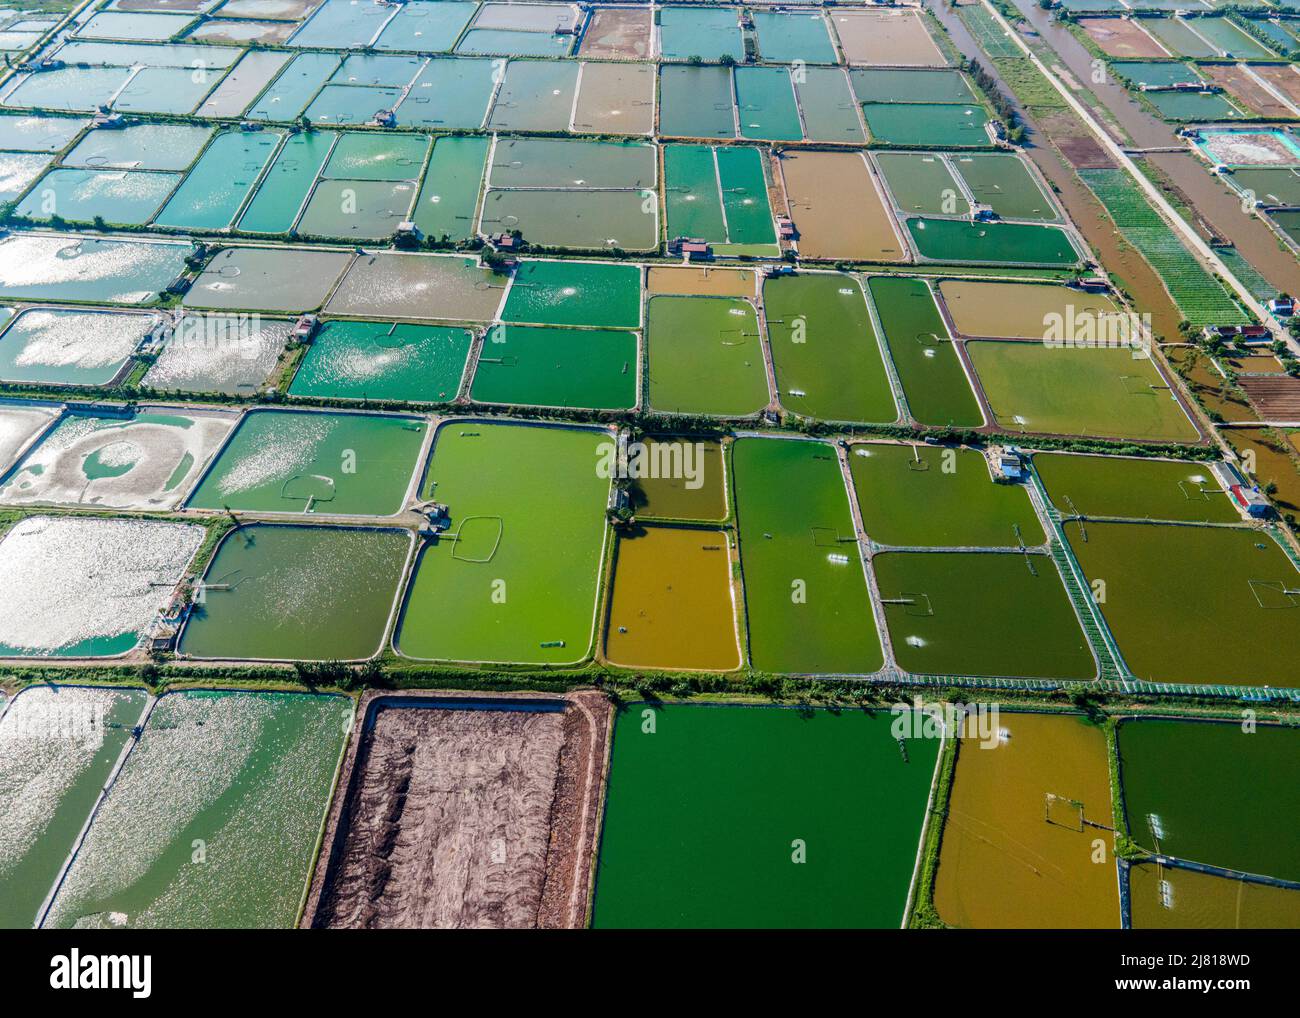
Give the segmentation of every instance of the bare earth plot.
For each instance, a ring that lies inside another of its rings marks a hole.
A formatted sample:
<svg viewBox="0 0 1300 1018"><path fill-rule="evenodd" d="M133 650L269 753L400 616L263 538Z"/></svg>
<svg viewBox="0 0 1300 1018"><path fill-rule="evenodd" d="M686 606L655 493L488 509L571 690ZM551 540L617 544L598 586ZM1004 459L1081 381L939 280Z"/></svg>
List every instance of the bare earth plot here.
<svg viewBox="0 0 1300 1018"><path fill-rule="evenodd" d="M574 693L563 699L542 697L463 700L385 695L378 703L362 701L365 731L349 750L303 926L339 928L566 928L585 926L590 868L603 789L610 703L598 693Z"/></svg>

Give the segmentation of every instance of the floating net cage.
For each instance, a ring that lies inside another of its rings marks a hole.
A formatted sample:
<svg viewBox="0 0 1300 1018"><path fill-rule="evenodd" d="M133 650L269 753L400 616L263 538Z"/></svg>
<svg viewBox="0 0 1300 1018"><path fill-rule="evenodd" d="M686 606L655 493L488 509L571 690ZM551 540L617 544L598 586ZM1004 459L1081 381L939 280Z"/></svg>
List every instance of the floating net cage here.
<svg viewBox="0 0 1300 1018"><path fill-rule="evenodd" d="M1044 818L1047 823L1080 833L1085 830L1084 811L1084 804L1078 800L1048 792L1045 796L1045 809Z"/></svg>
<svg viewBox="0 0 1300 1018"><path fill-rule="evenodd" d="M286 479L281 488L280 498L289 501L305 503L308 508L316 503L333 501L336 496L336 487L334 479L330 476L317 474L297 474Z"/></svg>
<svg viewBox="0 0 1300 1018"><path fill-rule="evenodd" d="M496 516L479 515L466 517L460 521L455 531L450 537L452 544L452 558L458 561L477 564L484 564L492 561L499 548L504 533L504 522L502 517ZM481 544L491 545L485 553L473 554L464 550Z"/></svg>

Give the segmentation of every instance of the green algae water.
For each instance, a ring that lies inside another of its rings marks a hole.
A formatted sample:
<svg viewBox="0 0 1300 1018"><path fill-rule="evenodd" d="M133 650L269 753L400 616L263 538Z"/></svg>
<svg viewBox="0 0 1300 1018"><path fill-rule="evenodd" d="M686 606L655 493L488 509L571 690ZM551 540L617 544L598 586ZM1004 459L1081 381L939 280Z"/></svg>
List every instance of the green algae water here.
<svg viewBox="0 0 1300 1018"><path fill-rule="evenodd" d="M0 724L0 929L33 927L43 904L115 764L147 702L145 691L44 686L28 688L16 696Z"/></svg>
<svg viewBox="0 0 1300 1018"><path fill-rule="evenodd" d="M425 179L416 204L414 219L416 226L425 234L436 239L465 240L472 237L490 139L474 137L443 137L435 142Z"/></svg>
<svg viewBox="0 0 1300 1018"><path fill-rule="evenodd" d="M735 83L741 135L746 138L779 141L802 141L803 132L790 73L786 67L742 67L735 68Z"/></svg>
<svg viewBox="0 0 1300 1018"><path fill-rule="evenodd" d="M57 928L287 928L294 924L352 710L346 698L298 694L189 691L169 694L159 700L140 739L99 812L51 908L45 925Z"/></svg>
<svg viewBox="0 0 1300 1018"><path fill-rule="evenodd" d="M1247 733L1240 724L1131 718L1120 725L1118 738L1126 820L1130 835L1145 849L1199 863L1287 880L1300 881L1300 859L1295 848L1295 817L1300 814L1300 731L1262 723Z"/></svg>
<svg viewBox="0 0 1300 1018"><path fill-rule="evenodd" d="M156 219L159 226L196 230L219 230L230 226L248 195L256 185L263 169L276 151L282 137L278 132L248 132L237 131L217 135Z"/></svg>
<svg viewBox="0 0 1300 1018"><path fill-rule="evenodd" d="M791 412L824 420L871 423L893 422L897 414L882 356L859 282L846 275L822 273L772 277L764 283L763 296L777 383L782 404Z"/></svg>
<svg viewBox="0 0 1300 1018"><path fill-rule="evenodd" d="M593 921L596 928L898 927L903 919L939 745L938 739L894 739L890 715L758 707L633 704L616 721L604 826L597 869ZM798 865L792 855L800 844L807 859Z"/></svg>
<svg viewBox="0 0 1300 1018"><path fill-rule="evenodd" d="M607 431L489 423L465 420L446 423L438 431L423 494L448 506L450 522L446 537L424 544L409 588L395 644L401 653L418 659L565 664L583 660L590 651L610 480L598 470L604 451L614 447Z"/></svg>
<svg viewBox="0 0 1300 1018"><path fill-rule="evenodd" d="M565 329L498 326L489 331L480 352L471 390L472 399L484 403L599 409L628 409L635 405L637 397L637 341L634 333L586 329Z"/></svg>
<svg viewBox="0 0 1300 1018"><path fill-rule="evenodd" d="M635 266L593 262L527 261L518 266L511 284L502 315L503 320L510 323L613 328L637 328L640 324L641 289L639 268Z"/></svg>
<svg viewBox="0 0 1300 1018"><path fill-rule="evenodd" d="M202 658L334 660L355 660L370 657L381 648L411 542L406 531L356 528L254 525L241 527L226 536L205 573L203 597L182 634L179 652Z"/></svg>
<svg viewBox="0 0 1300 1018"><path fill-rule="evenodd" d="M928 285L922 280L893 277L873 277L868 284L894 363L898 371L912 416L922 424L977 428L985 422Z"/></svg>
<svg viewBox="0 0 1300 1018"><path fill-rule="evenodd" d="M452 401L458 393L472 339L468 330L444 327L336 320L325 323L315 337L290 386L289 395L365 400L383 400L436 403Z"/></svg>
<svg viewBox="0 0 1300 1018"><path fill-rule="evenodd" d="M918 674L1086 679L1095 675L1096 664L1051 557L996 553L889 553L875 555L873 565L897 662L901 667ZM1006 638L1007 612L1015 612L1015 638Z"/></svg>
<svg viewBox="0 0 1300 1018"><path fill-rule="evenodd" d="M1054 504L1065 512L1089 515L1194 522L1238 522L1240 516L1207 463L1063 454L1038 453L1034 456L1033 465Z"/></svg>
<svg viewBox="0 0 1300 1018"><path fill-rule="evenodd" d="M261 233L286 233L292 228L305 204L315 181L338 137L337 132L313 130L292 135L286 140L240 220L240 230Z"/></svg>
<svg viewBox="0 0 1300 1018"><path fill-rule="evenodd" d="M757 670L788 673L866 673L878 669L884 662L874 623L845 488L834 448L821 442L743 437L733 445L733 462L751 663Z"/></svg>
<svg viewBox="0 0 1300 1018"><path fill-rule="evenodd" d="M189 502L191 508L297 513L313 511L337 515L391 515L401 510L429 425L421 418L393 415L348 414L258 410L248 413Z"/></svg>
<svg viewBox="0 0 1300 1018"><path fill-rule="evenodd" d="M1253 530L1135 523L1088 523L1082 528L1075 522L1065 524L1065 534L1089 582L1104 581L1104 601L1099 606L1127 664L1136 676L1152 682L1300 686L1300 628L1295 621L1297 597L1288 593L1300 587L1300 576L1289 558L1268 535Z"/></svg>
<svg viewBox="0 0 1300 1018"><path fill-rule="evenodd" d="M651 298L647 305L650 403L655 410L677 413L743 416L757 413L768 405L769 395L759 328L753 306L747 301L722 298L659 295Z"/></svg>
<svg viewBox="0 0 1300 1018"><path fill-rule="evenodd" d="M1022 540L1029 547L1045 542L1044 532L1026 492L1020 486L999 484L992 481L983 453L969 449L945 449L922 445L870 443L854 445L849 452L849 466L865 529L872 540L880 544L902 546L948 546L1016 547Z"/></svg>
<svg viewBox="0 0 1300 1018"><path fill-rule="evenodd" d="M1079 256L1065 231L1057 227L1007 222L985 222L973 223L962 220L912 218L907 221L907 228L920 257L931 260L1007 264L1042 265L1053 267L1071 266L1079 262Z"/></svg>
<svg viewBox="0 0 1300 1018"><path fill-rule="evenodd" d="M966 346L995 418L1006 429L1027 432L1170 441L1195 441L1197 432L1150 358L1133 356L1132 350L1114 347L1049 347L1040 342L978 341Z"/></svg>

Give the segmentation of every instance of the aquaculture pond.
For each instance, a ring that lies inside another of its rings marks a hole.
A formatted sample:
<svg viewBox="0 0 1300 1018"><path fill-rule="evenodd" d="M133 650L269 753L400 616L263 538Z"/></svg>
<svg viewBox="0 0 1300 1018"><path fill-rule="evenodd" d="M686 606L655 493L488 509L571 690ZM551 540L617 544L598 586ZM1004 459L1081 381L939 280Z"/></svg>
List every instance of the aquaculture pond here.
<svg viewBox="0 0 1300 1018"><path fill-rule="evenodd" d="M901 546L998 547L1035 546L1047 540L1028 496L1020 485L994 483L984 453L972 449L900 444L868 443L852 445L847 459L866 534L877 544Z"/></svg>
<svg viewBox="0 0 1300 1018"><path fill-rule="evenodd" d="M183 171L191 165L212 134L212 129L208 126L158 123L136 123L113 128L97 128L88 132L62 160L64 166L91 168L112 168L136 170Z"/></svg>
<svg viewBox="0 0 1300 1018"><path fill-rule="evenodd" d="M236 423L236 415L227 412L202 410L180 412L174 408L114 408L106 405L101 411L79 410L66 412L55 427L47 432L0 485L0 502L11 505L52 505L102 508L164 510L176 508Z"/></svg>
<svg viewBox="0 0 1300 1018"><path fill-rule="evenodd" d="M950 164L942 154L881 151L873 155L897 208L903 213L923 213L935 215L968 215L970 207Z"/></svg>
<svg viewBox="0 0 1300 1018"><path fill-rule="evenodd" d="M628 409L637 403L638 364L637 341L634 333L587 329L542 328L498 325L489 330L480 349L470 393L476 402L590 409Z"/></svg>
<svg viewBox="0 0 1300 1018"><path fill-rule="evenodd" d="M131 737L131 729L139 722L149 696L142 690L48 686L28 687L16 696L0 723L0 861L0 928L12 929L32 927L119 756Z"/></svg>
<svg viewBox="0 0 1300 1018"><path fill-rule="evenodd" d="M479 197L490 139L471 137L444 137L437 140L433 148L424 182L417 200L414 215L415 225L426 235L436 239L467 240L474 234Z"/></svg>
<svg viewBox="0 0 1300 1018"><path fill-rule="evenodd" d="M409 220L411 207L416 197L416 184L411 181L361 180L319 180L297 223L296 230L301 236L353 240L384 240L392 237L400 223Z"/></svg>
<svg viewBox="0 0 1300 1018"><path fill-rule="evenodd" d="M778 393L782 405L792 412L824 420L872 423L891 423L898 415L879 345L860 284L852 276L820 273L770 277L763 284L763 299Z"/></svg>
<svg viewBox="0 0 1300 1018"><path fill-rule="evenodd" d="M0 240L0 298L137 304L154 299L184 270L184 259L192 249L188 242L133 241L41 234L13 234Z"/></svg>
<svg viewBox="0 0 1300 1018"><path fill-rule="evenodd" d="M758 253L776 245L776 236L769 202L767 180L760 151L752 148L693 145L668 145L664 150L667 233L670 238L683 236L700 238L719 246L720 253Z"/></svg>
<svg viewBox="0 0 1300 1018"><path fill-rule="evenodd" d="M465 329L397 323L332 320L323 324L313 340L288 390L291 396L321 397L341 399L382 400L437 403L453 401L459 390L473 336Z"/></svg>
<svg viewBox="0 0 1300 1018"><path fill-rule="evenodd" d="M973 102L963 104L915 102L864 102L863 113L872 143L901 146L974 147L988 146L990 142L985 126L989 118L983 106Z"/></svg>
<svg viewBox="0 0 1300 1018"><path fill-rule="evenodd" d="M1129 871L1130 924L1132 929L1300 929L1300 890L1153 863L1133 865Z"/></svg>
<svg viewBox="0 0 1300 1018"><path fill-rule="evenodd" d="M198 276L185 298L186 307L217 310L257 310L275 312L302 312L318 310L354 258L348 252L291 248L229 247L217 253Z"/></svg>
<svg viewBox="0 0 1300 1018"><path fill-rule="evenodd" d="M984 422L983 415L929 287L923 280L894 277L872 277L867 284L894 364L898 372L912 417L922 424L956 427L980 427Z"/></svg>
<svg viewBox="0 0 1300 1018"><path fill-rule="evenodd" d="M290 335L291 323L252 316L188 314L162 330L162 347L141 381L142 385L153 389L250 396L263 387L278 363Z"/></svg>
<svg viewBox="0 0 1300 1018"><path fill-rule="evenodd" d="M870 673L880 668L883 658L874 622L845 486L834 447L817 441L741 438L733 445L733 466L751 665L759 671L791 673Z"/></svg>
<svg viewBox="0 0 1300 1018"><path fill-rule="evenodd" d="M735 69L735 85L741 137L775 141L803 141L803 131L791 73L787 67L758 67L742 66Z"/></svg>
<svg viewBox="0 0 1300 1018"><path fill-rule="evenodd" d="M1084 680L1097 674L1094 659L1057 569L1049 556L987 552L890 552L873 556L872 563L898 665L914 673ZM1007 613L1015 612L1014 637L1007 634Z"/></svg>
<svg viewBox="0 0 1300 1018"><path fill-rule="evenodd" d="M30 308L19 313L0 335L0 379L9 382L63 385L101 386L111 383L121 375L124 367L156 320L154 316L136 313Z"/></svg>
<svg viewBox="0 0 1300 1018"><path fill-rule="evenodd" d="M485 322L495 318L508 277L482 265L473 257L380 252L368 252L354 261L329 301L326 310L336 317L412 318L464 322Z"/></svg>
<svg viewBox="0 0 1300 1018"><path fill-rule="evenodd" d="M1033 465L1054 505L1064 512L1072 514L1211 523L1238 522L1241 518L1209 463L1135 458L1039 453L1033 457Z"/></svg>
<svg viewBox="0 0 1300 1018"><path fill-rule="evenodd" d="M763 410L770 401L760 333L755 310L749 301L712 297L654 296L647 303L650 407L657 411L742 417Z"/></svg>
<svg viewBox="0 0 1300 1018"><path fill-rule="evenodd" d="M527 242L541 246L580 250L609 250L650 251L658 245L658 225L654 207L648 209L644 191L638 190L489 190L484 196L480 219L480 232L497 233L518 230Z"/></svg>
<svg viewBox="0 0 1300 1018"><path fill-rule="evenodd" d="M638 517L718 521L723 520L728 514L727 484L723 448L719 440L682 436L646 436L641 439L645 465L631 481L628 490L632 508Z"/></svg>
<svg viewBox="0 0 1300 1018"><path fill-rule="evenodd" d="M653 133L655 112L656 68L653 64L600 63L588 62L583 64L577 101L573 113L573 130L601 134L647 135Z"/></svg>
<svg viewBox="0 0 1300 1018"><path fill-rule="evenodd" d="M1090 521L1065 524L1066 536L1089 581L1105 583L1101 610L1130 669L1141 679L1177 683L1300 686L1300 630L1292 613L1300 610L1300 576L1289 558L1269 535L1254 530Z"/></svg>
<svg viewBox="0 0 1300 1018"><path fill-rule="evenodd" d="M952 162L977 202L988 205L1002 218L1044 221L1052 221L1060 218L1051 200L1037 181L1028 165L1016 155L1003 153L961 154L952 156Z"/></svg>
<svg viewBox="0 0 1300 1018"><path fill-rule="evenodd" d="M1024 432L1139 439L1148 441L1189 442L1198 438L1197 430L1150 357L1122 347L1085 347L1049 346L1042 343L980 341L966 346L993 413L1004 429Z"/></svg>
<svg viewBox="0 0 1300 1018"><path fill-rule="evenodd" d="M805 67L801 79L795 78L795 91L803 121L805 138L809 141L860 144L865 141L862 124L857 113L856 101L841 69L833 67Z"/></svg>
<svg viewBox="0 0 1300 1018"><path fill-rule="evenodd" d="M597 468L614 457L612 434L601 430L491 423L469 420L445 423L438 431L422 494L449 507L448 532L423 546L409 587L395 643L400 653L418 659L565 664L584 660L591 650L610 479Z"/></svg>
<svg viewBox="0 0 1300 1018"><path fill-rule="evenodd" d="M1073 341L1085 338L1086 330L1093 329L1093 339L1109 326L1111 316L1118 312L1117 305L1106 295L1086 292L1057 284L1011 283L959 280L944 280L937 285L944 306L958 334L973 337L1044 340L1053 325L1057 326L1063 340Z"/></svg>
<svg viewBox="0 0 1300 1018"><path fill-rule="evenodd" d="M620 533L615 547L615 562L605 638L605 658L612 664L633 668L731 671L742 665L736 625L730 544L724 531L706 529L637 526Z"/></svg>
<svg viewBox="0 0 1300 1018"><path fill-rule="evenodd" d="M1065 230L1055 227L1006 222L970 222L963 220L917 218L907 219L907 229L919 255L925 259L941 261L1036 265L1055 267L1071 266L1080 262L1080 256Z"/></svg>
<svg viewBox="0 0 1300 1018"><path fill-rule="evenodd" d="M0 538L0 657L104 657L129 653L172 598L175 587L203 539L202 527L157 521L27 517L14 524Z"/></svg>
<svg viewBox="0 0 1300 1018"><path fill-rule="evenodd" d="M54 404L34 404L0 401L0 478L4 475L19 457L40 434L53 424L61 412L61 408Z"/></svg>
<svg viewBox="0 0 1300 1018"><path fill-rule="evenodd" d="M736 10L723 8L671 7L660 7L656 12L659 18L660 53L663 59L685 61L695 57L709 63L727 58L736 63L744 59L741 31Z"/></svg>
<svg viewBox="0 0 1300 1018"><path fill-rule="evenodd" d="M1106 734L1102 728L1075 714L1001 713L969 718L959 752L946 816L934 892L934 905L944 922L962 928L1119 928L1120 912L1113 838L1103 833L1113 827ZM1104 843L1105 857L1100 863L1094 857L1096 839ZM978 732L977 721L987 726Z"/></svg>
<svg viewBox="0 0 1300 1018"><path fill-rule="evenodd" d="M241 526L225 536L203 576L203 598L184 628L179 648L182 654L202 658L253 659L354 660L370 657L381 649L412 540L404 530L273 525Z"/></svg>
<svg viewBox="0 0 1300 1018"><path fill-rule="evenodd" d="M563 132L569 129L579 70L578 62L555 60L512 61L507 64L488 122L488 127L502 131L537 132Z"/></svg>
<svg viewBox="0 0 1300 1018"><path fill-rule="evenodd" d="M659 132L662 137L702 138L734 138L736 133L732 77L729 68L714 66L681 66L663 65L660 72Z"/></svg>
<svg viewBox="0 0 1300 1018"><path fill-rule="evenodd" d="M222 230L231 225L283 137L279 132L269 131L251 132L235 131L218 135L210 144L156 220L158 226L197 231Z"/></svg>
<svg viewBox="0 0 1300 1018"><path fill-rule="evenodd" d="M647 292L653 295L663 294L685 296L755 297L756 273L751 270L745 270L707 266L674 266L652 265L647 268Z"/></svg>
<svg viewBox="0 0 1300 1018"><path fill-rule="evenodd" d="M896 262L907 260L907 250L897 234L892 220L862 153L804 150L796 152L788 150L781 154L779 163L787 194L788 203L798 231L798 252L802 257L813 259ZM855 215L844 216L845 208L854 208Z"/></svg>
<svg viewBox="0 0 1300 1018"><path fill-rule="evenodd" d="M479 129L485 120L500 68L496 60L463 58L432 58L418 76L397 108L398 122L410 127L448 130Z"/></svg>
<svg viewBox="0 0 1300 1018"><path fill-rule="evenodd" d="M1300 883L1300 862L1294 846L1294 820L1300 807L1300 734L1295 729L1266 724L1244 726L1240 721L1224 723L1131 718L1120 723L1118 739L1126 821L1131 836L1147 850L1193 862Z"/></svg>
<svg viewBox="0 0 1300 1018"><path fill-rule="evenodd" d="M501 316L505 322L528 324L638 329L641 322L641 271L637 266L595 262L525 261L516 268Z"/></svg>
<svg viewBox="0 0 1300 1018"><path fill-rule="evenodd" d="M95 819L44 923L53 928L174 927L235 928L291 927L295 923L352 711L352 701L339 697L298 694L185 691L162 696Z"/></svg>
<svg viewBox="0 0 1300 1018"><path fill-rule="evenodd" d="M616 720L603 832L597 866L592 925L598 928L898 927L903 921L939 747L939 739L894 738L888 713L697 705L654 705L632 704Z"/></svg>
<svg viewBox="0 0 1300 1018"><path fill-rule="evenodd" d="M18 204L15 210L18 215L37 221L50 221L56 215L70 222L91 223L97 220L109 224L125 226L139 226L149 221L180 182L181 174L135 171L62 168L50 171Z"/></svg>
<svg viewBox="0 0 1300 1018"><path fill-rule="evenodd" d="M288 513L321 513L329 515L393 515L402 509L429 428L425 419L411 416L267 410L249 411L187 504L188 508Z"/></svg>
<svg viewBox="0 0 1300 1018"><path fill-rule="evenodd" d="M752 14L762 59L770 63L791 64L797 61L806 64L834 64L839 62L829 34L827 24L820 11L775 11L755 10Z"/></svg>

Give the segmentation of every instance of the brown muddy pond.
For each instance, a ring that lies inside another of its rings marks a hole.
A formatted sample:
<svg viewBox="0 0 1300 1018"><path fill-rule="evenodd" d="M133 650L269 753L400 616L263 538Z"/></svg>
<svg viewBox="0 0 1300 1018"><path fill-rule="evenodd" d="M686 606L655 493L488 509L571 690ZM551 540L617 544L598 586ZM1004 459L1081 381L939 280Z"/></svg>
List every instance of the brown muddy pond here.
<svg viewBox="0 0 1300 1018"><path fill-rule="evenodd" d="M1105 324L1104 319L1118 311L1116 304L1106 295L1085 292L1059 285L1045 284L944 280L939 285L940 296L957 332L963 336L1014 339L1044 339L1051 324L1059 318L1062 328L1061 339L1072 340L1084 325L1096 327ZM1076 329L1067 329L1068 323L1075 323Z"/></svg>
<svg viewBox="0 0 1300 1018"><path fill-rule="evenodd" d="M652 133L654 126L654 99L656 83L655 68L650 64L604 63L584 63L580 74L578 95L573 115L574 131L602 134L646 135Z"/></svg>
<svg viewBox="0 0 1300 1018"><path fill-rule="evenodd" d="M907 261L907 252L895 231L892 220L882 201L865 158L857 152L801 151L784 153L779 162L784 179L791 216L799 233L799 252L804 258L891 262ZM845 209L853 209L853 215L845 215Z"/></svg>
<svg viewBox="0 0 1300 1018"><path fill-rule="evenodd" d="M682 438L647 438L643 440L645 462L654 466L650 474L634 479L630 488L633 509L638 516L684 520L722 521L727 515L726 481L721 442Z"/></svg>
<svg viewBox="0 0 1300 1018"><path fill-rule="evenodd" d="M1077 715L1000 713L996 724L1007 734L988 749L978 737L961 740L933 896L940 916L950 925L968 928L1119 928L1120 922L1117 869L1113 854L1112 813L1106 737L1102 729Z"/></svg>
<svg viewBox="0 0 1300 1018"><path fill-rule="evenodd" d="M724 269L708 267L677 267L653 266L648 271L648 290L650 294L715 296L745 298L753 298L756 293L755 275L752 271Z"/></svg>
<svg viewBox="0 0 1300 1018"><path fill-rule="evenodd" d="M628 667L706 671L728 671L740 667L741 659L736 629L731 557L727 535L721 530L647 527L624 533L618 540L604 655L611 663Z"/></svg>
<svg viewBox="0 0 1300 1018"><path fill-rule="evenodd" d="M1152 863L1133 866L1129 871L1130 925L1134 929L1300 929L1300 891Z"/></svg>

